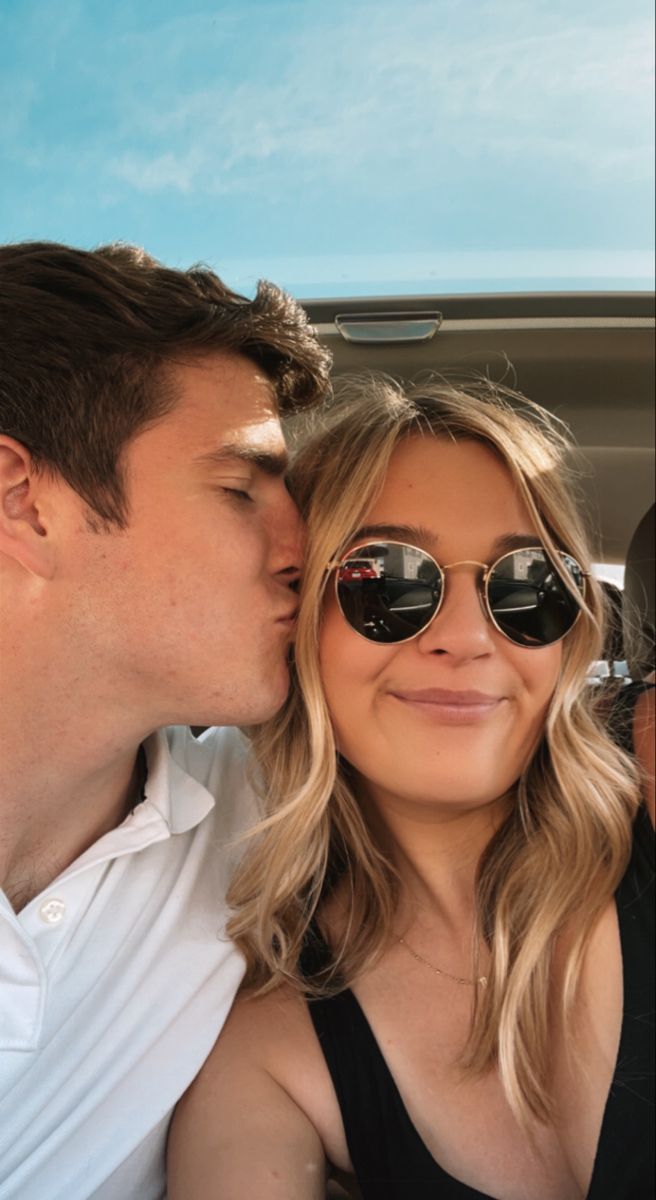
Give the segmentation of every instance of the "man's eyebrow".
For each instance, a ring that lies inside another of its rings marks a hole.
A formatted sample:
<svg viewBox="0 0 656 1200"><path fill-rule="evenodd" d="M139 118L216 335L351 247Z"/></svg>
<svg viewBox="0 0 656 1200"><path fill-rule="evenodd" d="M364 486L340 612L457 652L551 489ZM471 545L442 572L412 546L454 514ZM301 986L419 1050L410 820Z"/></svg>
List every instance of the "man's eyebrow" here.
<svg viewBox="0 0 656 1200"><path fill-rule="evenodd" d="M289 457L286 450L275 451L277 452L260 450L256 448L237 444L227 443L213 450L209 451L196 457L194 461L202 465L226 467L231 462L238 461L255 467L267 475L273 477L281 477L286 474L289 464Z"/></svg>

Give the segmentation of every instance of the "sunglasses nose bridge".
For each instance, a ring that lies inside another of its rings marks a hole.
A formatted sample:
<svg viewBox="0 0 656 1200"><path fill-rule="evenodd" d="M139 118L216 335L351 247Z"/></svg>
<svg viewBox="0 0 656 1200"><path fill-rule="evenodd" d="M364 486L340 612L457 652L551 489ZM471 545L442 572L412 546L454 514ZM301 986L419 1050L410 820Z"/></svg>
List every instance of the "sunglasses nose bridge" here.
<svg viewBox="0 0 656 1200"><path fill-rule="evenodd" d="M457 561L441 566L444 580L447 571L463 567L474 567L479 568L480 573L477 581L477 593L482 613L486 620L489 620L491 616L487 595L487 582L490 572L490 565L476 560L457 560ZM446 590L444 586L443 591Z"/></svg>
<svg viewBox="0 0 656 1200"><path fill-rule="evenodd" d="M462 567L476 567L480 569L480 574L477 580L477 586L482 605L485 612L485 606L486 584L490 569L488 565L477 560L460 560L446 565L441 568L443 574L447 571Z"/></svg>
<svg viewBox="0 0 656 1200"><path fill-rule="evenodd" d="M457 567L464 566L475 566L480 568L485 573L489 569L488 565L477 560L459 560L441 567L442 571L452 570Z"/></svg>

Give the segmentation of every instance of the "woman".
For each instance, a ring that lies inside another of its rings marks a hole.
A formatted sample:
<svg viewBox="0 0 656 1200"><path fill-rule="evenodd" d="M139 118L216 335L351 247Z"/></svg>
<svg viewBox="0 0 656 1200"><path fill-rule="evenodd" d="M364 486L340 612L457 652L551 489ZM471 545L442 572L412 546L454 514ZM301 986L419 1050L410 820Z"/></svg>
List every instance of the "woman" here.
<svg viewBox="0 0 656 1200"><path fill-rule="evenodd" d="M255 736L268 815L233 884L233 931L247 958L251 991L238 1002L205 1070L180 1107L171 1138L170 1200L323 1197L325 1162L357 1182L366 1200L491 1197L501 1200L564 1200L647 1196L650 1115L645 1063L645 955L649 954L646 845L650 831L639 799L640 773L631 757L610 741L597 717L585 674L601 642L602 606L564 465L567 444L552 418L526 400L482 385L464 392L444 384L403 391L386 379L361 382L296 459L291 486L308 524L308 549L296 648L296 685L283 712Z"/></svg>

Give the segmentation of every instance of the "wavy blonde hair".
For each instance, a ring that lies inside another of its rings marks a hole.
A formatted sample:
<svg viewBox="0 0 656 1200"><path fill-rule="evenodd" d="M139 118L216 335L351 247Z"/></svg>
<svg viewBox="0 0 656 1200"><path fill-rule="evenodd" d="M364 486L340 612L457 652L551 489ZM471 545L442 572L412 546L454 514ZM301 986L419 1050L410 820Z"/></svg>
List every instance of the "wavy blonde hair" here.
<svg viewBox="0 0 656 1200"><path fill-rule="evenodd" d="M462 388L447 382L418 383L405 389L386 377L367 376L349 381L321 427L301 447L291 468L291 490L307 522L308 542L290 695L280 714L252 734L266 812L229 891L233 912L229 930L246 957L248 982L264 991L285 980L304 992L327 994L349 985L388 946L400 889L396 870L366 822L344 763L337 754L319 671L319 642L323 599L329 575L325 565L343 553L381 490L393 450L404 438L430 436L477 440L492 448L507 465L548 550L566 549L589 571L587 540L565 461L571 446L560 423L526 398L481 380ZM481 855L476 882L476 921L491 954L487 988L478 996L462 1064L469 1073L482 1074L496 1064L512 1110L525 1123L529 1115L544 1121L553 1116L549 1089L552 956L557 937L568 927L562 1003L566 1019L570 1013L586 939L624 874L630 852L631 828L640 792L635 764L609 738L597 714L586 678L591 662L600 657L603 628L603 597L590 578L581 615L564 642L562 669L540 743L517 785L512 812ZM337 881L348 889L350 915L327 969L310 979L303 975L299 961L310 923Z"/></svg>

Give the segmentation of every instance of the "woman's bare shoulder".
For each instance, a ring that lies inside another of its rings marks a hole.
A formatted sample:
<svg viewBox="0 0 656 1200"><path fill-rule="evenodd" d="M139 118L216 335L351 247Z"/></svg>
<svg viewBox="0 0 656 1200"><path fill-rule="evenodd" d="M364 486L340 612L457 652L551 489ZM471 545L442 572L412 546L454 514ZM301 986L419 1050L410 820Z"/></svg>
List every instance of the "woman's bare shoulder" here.
<svg viewBox="0 0 656 1200"><path fill-rule="evenodd" d="M314 1033L304 998L292 986L282 985L267 993L259 994L244 989L237 997L220 1035L199 1077L206 1079L223 1070L233 1058L259 1065L276 1077L287 1074L286 1065L300 1056L311 1055L316 1048Z"/></svg>
<svg viewBox="0 0 656 1200"><path fill-rule="evenodd" d="M244 1087L252 1096L255 1090L273 1089L272 1094L285 1098L283 1103L275 1102L280 1112L288 1100L316 1132L326 1157L336 1166L348 1172L350 1165L337 1099L303 996L290 986L282 985L267 993L258 995L245 990L239 994L213 1050L197 1078L179 1105L176 1121L189 1123L201 1112L205 1121L211 1111L217 1116L233 1103L236 1087Z"/></svg>

